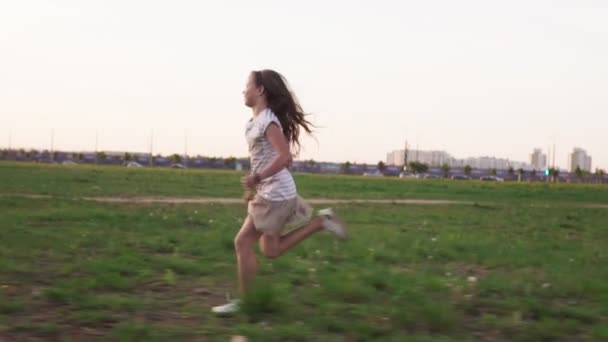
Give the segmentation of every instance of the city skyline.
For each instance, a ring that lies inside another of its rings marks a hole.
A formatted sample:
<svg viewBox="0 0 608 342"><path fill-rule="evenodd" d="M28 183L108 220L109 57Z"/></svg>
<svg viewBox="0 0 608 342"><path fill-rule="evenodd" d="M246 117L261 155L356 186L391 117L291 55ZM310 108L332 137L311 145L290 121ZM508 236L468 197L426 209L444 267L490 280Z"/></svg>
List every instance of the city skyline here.
<svg viewBox="0 0 608 342"><path fill-rule="evenodd" d="M568 1L552 0L498 2L477 0L412 2L394 1L311 1L304 3L232 0L223 2L184 1L177 4L160 1L116 1L92 2L27 0L0 3L0 146L44 149L50 146L50 131L54 130L54 148L66 150L93 150L96 132L98 149L148 152L151 132L155 137L154 150L162 154L182 153L187 135L189 154L217 156L244 156L248 153L242 131L252 112L244 106L241 93L250 70L272 67L285 75L317 129L314 138L303 137L301 159L375 163L385 159L385 152L403 144L404 139L430 150L448 150L459 157L491 155L527 162L532 147L557 148L555 164L561 168L571 167L570 152L580 145L593 157L594 168L608 168L605 132L608 122L608 68L608 3L594 0Z"/></svg>
<svg viewBox="0 0 608 342"><path fill-rule="evenodd" d="M553 157L547 158L546 151L549 155L553 152L550 146L547 150L536 148L533 149L533 153L529 155L529 161L516 160L508 157L492 155L486 155L462 157L454 157L446 151L434 150L408 149L409 161L419 161L416 156L416 152L425 153L441 154L445 156L436 157L441 160L436 163L427 163L430 165L439 166L446 162L452 166L468 166L483 168L494 168L496 167L476 166L479 162L473 160L492 159L504 164L501 169L509 167L540 170L553 166L551 159ZM232 157L241 158L248 157L244 154L240 155L211 155L192 152L188 153L188 138L184 135L184 146L182 151L175 151L163 152L153 149L154 142L149 139L148 142L152 150L145 151L141 150L127 150L123 149L113 150L101 149L97 147L90 149L69 150L58 148L54 146L55 134L53 129L52 131L49 145L37 147L29 146L12 146L12 141L5 147L0 147L0 149L22 150L55 151L82 153L86 152L93 153L97 151L113 153L132 153L144 155L148 154L168 156L176 154L182 156L187 156L191 157L198 156L228 158ZM581 165L581 169L591 172L597 169L606 169L596 165L592 166L591 161L591 157L586 150L579 147L574 147L573 150L567 153L568 161L565 166L561 166L557 163L554 164L558 169L567 170L573 172L576 168L572 156L578 152L582 152L584 156ZM394 150L386 154L384 158L380 158L376 161L362 161L361 163L373 165L380 161L384 162L388 165L403 165L403 149L399 150ZM544 167L539 167L534 161L534 154L539 153L543 161ZM359 162L355 160L316 160L318 162ZM99 145L99 136L95 135L95 145ZM297 160L305 161L316 158L297 158ZM391 158L397 158L400 162L391 162Z"/></svg>
<svg viewBox="0 0 608 342"><path fill-rule="evenodd" d="M505 169L512 168L517 169L522 168L525 170L543 170L555 167L562 170L573 172L580 163L582 169L591 172L602 167L592 167L591 161L592 157L583 149L575 147L572 152L568 152L568 160L572 160L566 167L562 167L552 162L552 150L543 151L541 148L534 148L527 161L517 160L508 158L489 155L461 157L455 157L446 151L432 150L408 149L408 163L414 161L421 162L433 167L439 167L446 163L452 167L459 167L470 166L476 168L489 169L487 168ZM404 149L399 150L394 150L386 154L386 165L404 165ZM577 153L581 154L580 158L573 158ZM576 159L578 164L574 167Z"/></svg>
<svg viewBox="0 0 608 342"><path fill-rule="evenodd" d="M186 168L190 166L197 168L236 168L240 170L243 166L240 162L247 164L247 157L233 157L192 155L175 153L170 155L154 154L152 160L149 152L121 151L90 151L42 150L11 149L7 155L7 149L0 149L2 153L0 160L30 161L47 163L51 162L72 165L76 163L98 163L98 158L101 158L99 163L117 165L125 165L134 161L152 166L169 166L174 167L174 163L181 168ZM501 158L485 156L460 159L455 158L445 151L431 151L411 150L408 164L418 162L427 165L431 171L441 169L447 164L450 169L460 173L467 169L490 172L509 172L509 174L522 170L533 175L552 169L553 166L535 166L535 160L547 161L546 156L540 149L534 149L529 163ZM396 176L403 164L404 150L396 150L387 154L386 164L382 160L377 163L339 163L332 161L295 160L293 166L295 170L307 172L334 172L342 170L347 165L352 165L352 172L375 172L372 170L386 170L388 175ZM571 160L570 169L556 168L561 172L572 174L582 177L586 174L605 175L606 170L599 168L592 169L592 158L582 148L574 148L570 156Z"/></svg>

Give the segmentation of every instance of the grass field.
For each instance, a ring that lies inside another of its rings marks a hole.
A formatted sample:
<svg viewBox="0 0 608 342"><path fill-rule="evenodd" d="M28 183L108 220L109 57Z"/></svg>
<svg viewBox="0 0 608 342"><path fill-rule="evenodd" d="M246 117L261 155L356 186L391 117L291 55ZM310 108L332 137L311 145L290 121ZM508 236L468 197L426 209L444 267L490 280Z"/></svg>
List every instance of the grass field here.
<svg viewBox="0 0 608 342"><path fill-rule="evenodd" d="M0 179L7 181L0 182L0 194L43 194L63 197L84 196L173 196L192 197L196 196L215 197L240 197L242 192L238 181L242 174L233 171L181 170L163 168L139 169L112 167L99 167L86 165L70 166L0 162ZM440 180L428 181L382 177L372 177L296 174L298 189L304 197L315 198L406 198L441 199L530 203L558 202L567 203L585 202L592 203L608 203L608 189L605 185L526 183L496 183L492 182Z"/></svg>
<svg viewBox="0 0 608 342"><path fill-rule="evenodd" d="M244 205L113 204L79 200L79 196L193 196L240 197L239 173L210 171L43 166L0 162L0 341L109 341L227 341L233 335L244 335L255 341L600 341L608 338L608 209L585 207L587 203L608 204L608 188L599 186L430 181L297 175L298 186L305 197L348 198L403 198L454 199L478 202L470 205L341 205L337 207L350 226L352 239L341 244L325 234L316 235L280 259L262 261L258 286L245 301L244 311L234 317L218 318L209 313L210 306L225 302L225 292L235 292L233 238L243 219ZM48 199L23 198L20 194L43 194L55 196Z"/></svg>

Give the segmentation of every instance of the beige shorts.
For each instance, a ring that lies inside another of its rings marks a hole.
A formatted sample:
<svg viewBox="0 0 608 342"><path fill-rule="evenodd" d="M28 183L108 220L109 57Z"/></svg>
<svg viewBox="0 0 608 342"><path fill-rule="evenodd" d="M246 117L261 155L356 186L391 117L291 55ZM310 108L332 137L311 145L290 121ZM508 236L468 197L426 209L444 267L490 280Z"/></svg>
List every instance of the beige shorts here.
<svg viewBox="0 0 608 342"><path fill-rule="evenodd" d="M296 225L305 223L311 219L313 210L300 196L286 201L270 201L265 199L259 195L255 195L254 199L248 203L248 214L252 219L257 230L261 232L280 232L284 229Z"/></svg>

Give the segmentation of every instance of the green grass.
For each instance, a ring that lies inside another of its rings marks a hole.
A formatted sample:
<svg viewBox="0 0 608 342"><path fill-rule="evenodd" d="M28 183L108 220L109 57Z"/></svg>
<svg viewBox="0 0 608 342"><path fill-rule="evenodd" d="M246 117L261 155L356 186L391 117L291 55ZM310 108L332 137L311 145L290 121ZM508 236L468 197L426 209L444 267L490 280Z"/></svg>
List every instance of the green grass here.
<svg viewBox="0 0 608 342"><path fill-rule="evenodd" d="M605 209L581 209L531 208L524 206L503 206L490 210L473 206L392 206L359 205L338 207L352 227L352 240L341 244L322 234L306 241L283 258L262 261L258 286L245 300L243 314L222 320L211 315L208 307L222 302L226 291L234 291L235 264L231 242L240 223L243 207L218 205L145 206L100 204L67 200L52 201L2 197L3 216L0 238L4 245L0 253L0 284L4 285L0 309L0 337L19 339L24 337L135 340L195 340L201 337L223 340L229 335L244 334L255 340L397 340L406 335L422 340L581 340L605 337L608 312L607 230L608 221Z"/></svg>
<svg viewBox="0 0 608 342"><path fill-rule="evenodd" d="M472 205L420 206L356 204L336 207L351 227L352 239L343 244L322 233L310 238L280 259L261 261L257 286L244 300L243 312L233 317L217 318L209 312L210 307L224 302L226 292L235 293L235 260L232 242L245 214L243 205L148 205L99 203L71 198L84 194L77 181L71 181L60 167L24 167L18 181L1 182L0 207L0 340L123 341L227 341L231 335L246 335L253 341L599 341L608 337L608 252L608 209L568 206L569 196L558 197L559 206L530 206L513 194L528 189L536 202L549 201L550 193L581 193L594 188L533 185L469 183L471 194L461 198L491 198L494 191L501 194L490 203ZM205 195L191 192L185 177L192 177L217 190L216 196L232 194L217 184L238 180L238 173L159 170L136 170L134 184L147 184L155 177L169 179L174 189L166 188L168 196ZM365 197L358 190L377 180L352 177L298 176L301 190L327 188L325 197ZM97 171L96 185L109 191L101 195L134 195L118 186L126 168L77 168L78 178ZM380 181L374 186L415 187L426 197L440 196L434 187L447 186L444 198L458 195L459 187L466 188L466 183ZM32 199L9 195L16 192L35 193L54 178L56 199ZM2 164L0 173L14 172L23 166ZM599 201L604 195L598 192L583 199ZM392 188L386 197L398 193Z"/></svg>
<svg viewBox="0 0 608 342"><path fill-rule="evenodd" d="M242 192L238 182L242 173L232 171L188 170L161 168L151 168L136 169L120 167L81 165L75 166L47 165L7 162L0 162L0 179L7 180L0 183L0 194L40 194L64 197L85 196L113 196L130 197L134 196L231 197L240 197ZM310 198L368 198L373 199L384 198L441 199L530 203L558 202L567 203L583 202L598 203L608 203L608 188L604 185L575 184L517 183L509 182L501 183L474 181L420 180L403 179L384 177L365 177L353 176L296 174L295 178L302 196Z"/></svg>

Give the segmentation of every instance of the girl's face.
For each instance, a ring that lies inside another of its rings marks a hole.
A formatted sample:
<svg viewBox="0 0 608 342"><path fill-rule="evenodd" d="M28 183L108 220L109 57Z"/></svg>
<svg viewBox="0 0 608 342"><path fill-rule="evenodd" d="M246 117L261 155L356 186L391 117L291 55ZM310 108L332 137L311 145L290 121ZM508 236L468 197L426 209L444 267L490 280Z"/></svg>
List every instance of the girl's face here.
<svg viewBox="0 0 608 342"><path fill-rule="evenodd" d="M251 73L248 78L245 89L244 88L243 93L245 105L249 107L253 107L258 104L260 100L263 96L263 86L257 86L255 82L255 78L253 73Z"/></svg>

